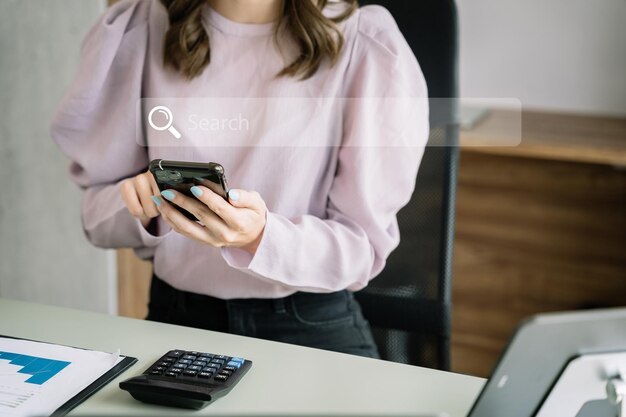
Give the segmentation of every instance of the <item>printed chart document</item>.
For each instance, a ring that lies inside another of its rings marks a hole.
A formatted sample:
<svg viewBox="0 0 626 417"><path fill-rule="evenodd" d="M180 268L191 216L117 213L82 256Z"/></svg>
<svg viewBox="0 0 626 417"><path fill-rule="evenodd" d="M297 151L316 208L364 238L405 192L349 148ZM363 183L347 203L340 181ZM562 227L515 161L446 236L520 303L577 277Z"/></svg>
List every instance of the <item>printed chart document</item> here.
<svg viewBox="0 0 626 417"><path fill-rule="evenodd" d="M0 337L0 417L49 416L63 405L105 374L125 358L116 353L106 353L20 339Z"/></svg>

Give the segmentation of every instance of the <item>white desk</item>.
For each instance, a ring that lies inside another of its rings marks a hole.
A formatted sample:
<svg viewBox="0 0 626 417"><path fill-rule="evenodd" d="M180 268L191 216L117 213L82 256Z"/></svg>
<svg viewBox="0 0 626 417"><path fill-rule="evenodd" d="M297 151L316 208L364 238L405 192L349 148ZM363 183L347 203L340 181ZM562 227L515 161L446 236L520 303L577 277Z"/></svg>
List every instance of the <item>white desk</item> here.
<svg viewBox="0 0 626 417"><path fill-rule="evenodd" d="M243 357L253 361L253 366L238 385L227 395L199 412L183 411L175 415L246 414L292 415L313 414L343 414L366 415L413 414L444 411L452 417L464 417L484 383L483 379L348 355L196 329L91 313L56 307L0 299L0 334L111 352L121 348L122 354L137 357L140 361L73 411L72 415L172 415L174 409L143 404L132 399L129 394L119 389L117 384L122 380L140 373L165 352L174 348L221 353Z"/></svg>

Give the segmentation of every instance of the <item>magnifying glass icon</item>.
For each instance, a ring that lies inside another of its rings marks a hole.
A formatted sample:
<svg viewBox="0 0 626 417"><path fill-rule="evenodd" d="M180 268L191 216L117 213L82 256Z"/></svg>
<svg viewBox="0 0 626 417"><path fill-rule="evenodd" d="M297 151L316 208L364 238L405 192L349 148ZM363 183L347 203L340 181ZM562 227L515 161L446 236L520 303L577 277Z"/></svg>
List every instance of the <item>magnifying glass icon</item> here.
<svg viewBox="0 0 626 417"><path fill-rule="evenodd" d="M167 130L177 139L181 139L181 134L177 129L172 126L173 122L173 117L172 113L170 109L164 106L155 106L150 112L148 116L148 121L151 127L157 131L163 131ZM164 117L166 122L165 125L159 124L155 124L153 119L156 113L160 114Z"/></svg>

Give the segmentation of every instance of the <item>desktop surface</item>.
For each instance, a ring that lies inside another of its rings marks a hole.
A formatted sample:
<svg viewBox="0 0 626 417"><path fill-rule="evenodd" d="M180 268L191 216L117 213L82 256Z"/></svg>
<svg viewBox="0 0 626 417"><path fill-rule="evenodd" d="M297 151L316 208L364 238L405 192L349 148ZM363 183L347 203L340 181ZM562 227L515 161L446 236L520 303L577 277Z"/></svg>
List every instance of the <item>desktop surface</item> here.
<svg viewBox="0 0 626 417"><path fill-rule="evenodd" d="M75 409L70 415L82 416L109 415L250 415L371 415L434 416L444 412L450 417L465 417L484 384L484 379L429 369L239 336L139 320L124 318L17 301L0 299L0 334L110 352L120 349L122 354L137 357L140 361ZM200 411L181 410L140 403L118 388L119 382L141 373L162 354L171 349L222 352L229 355L244 357L254 362L254 366L231 393Z"/></svg>

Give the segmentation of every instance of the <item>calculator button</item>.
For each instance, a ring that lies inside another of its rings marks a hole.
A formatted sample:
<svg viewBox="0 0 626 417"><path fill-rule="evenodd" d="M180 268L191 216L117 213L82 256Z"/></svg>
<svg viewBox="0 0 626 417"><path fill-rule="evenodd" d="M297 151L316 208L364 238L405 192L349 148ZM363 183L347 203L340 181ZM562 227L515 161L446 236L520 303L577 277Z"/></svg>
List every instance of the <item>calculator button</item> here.
<svg viewBox="0 0 626 417"><path fill-rule="evenodd" d="M206 360L207 360L213 357L213 355L211 354L205 353L204 353L200 354L200 356L201 360L202 358L206 358Z"/></svg>
<svg viewBox="0 0 626 417"><path fill-rule="evenodd" d="M215 376L214 380L217 381L223 382L227 380L228 378L228 376L222 375L218 375L216 376Z"/></svg>
<svg viewBox="0 0 626 417"><path fill-rule="evenodd" d="M215 357L216 359L220 359L227 360L228 358L228 356L222 355L216 355Z"/></svg>
<svg viewBox="0 0 626 417"><path fill-rule="evenodd" d="M178 374L183 372L183 369L179 368L173 368L169 369L169 372L176 373Z"/></svg>
<svg viewBox="0 0 626 417"><path fill-rule="evenodd" d="M154 370L153 369L150 373L150 375L161 375L162 373L162 371Z"/></svg>
<svg viewBox="0 0 626 417"><path fill-rule="evenodd" d="M202 370L202 367L200 366L192 365L187 368L187 370L196 371L196 372Z"/></svg>
<svg viewBox="0 0 626 417"><path fill-rule="evenodd" d="M184 372L183 375L189 377L194 377L196 376L198 372L190 370L188 370Z"/></svg>
<svg viewBox="0 0 626 417"><path fill-rule="evenodd" d="M225 361L222 359L215 359L215 358L211 360L211 363L224 364Z"/></svg>
<svg viewBox="0 0 626 417"><path fill-rule="evenodd" d="M195 361L191 364L194 365L203 367L207 365L207 362L203 361Z"/></svg>
<svg viewBox="0 0 626 417"><path fill-rule="evenodd" d="M178 375L177 373L171 372L166 372L164 375L168 377L176 378Z"/></svg>
<svg viewBox="0 0 626 417"><path fill-rule="evenodd" d="M233 372L237 370L239 368L234 366L228 365L224 367L223 370L225 370Z"/></svg>
<svg viewBox="0 0 626 417"><path fill-rule="evenodd" d="M174 368L176 368L185 369L188 365L180 363L177 363L172 366Z"/></svg>
<svg viewBox="0 0 626 417"><path fill-rule="evenodd" d="M201 372L199 373L198 374L198 378L207 379L211 378L213 374L212 372Z"/></svg>
<svg viewBox="0 0 626 417"><path fill-rule="evenodd" d="M231 366L236 368L240 368L241 367L241 363L233 361L231 361L227 363L227 366Z"/></svg>
<svg viewBox="0 0 626 417"><path fill-rule="evenodd" d="M223 370L219 372L219 376L220 375L230 376L232 373L232 371Z"/></svg>
<svg viewBox="0 0 626 417"><path fill-rule="evenodd" d="M157 371L161 372L165 371L166 367L161 366L157 366L152 369L153 371Z"/></svg>
<svg viewBox="0 0 626 417"><path fill-rule="evenodd" d="M245 359L237 357L233 357L231 360L231 361L238 362L242 364L245 362Z"/></svg>
<svg viewBox="0 0 626 417"><path fill-rule="evenodd" d="M192 361L187 359L181 359L176 363L184 364L188 365L192 363Z"/></svg>
<svg viewBox="0 0 626 417"><path fill-rule="evenodd" d="M181 358L183 359L190 360L192 361L196 359L198 357L194 355L185 355Z"/></svg>
<svg viewBox="0 0 626 417"><path fill-rule="evenodd" d="M198 356L202 353L195 351L191 351L187 353L190 355Z"/></svg>
<svg viewBox="0 0 626 417"><path fill-rule="evenodd" d="M173 362L165 361L161 361L157 363L158 366L167 367L169 367L172 363Z"/></svg>
<svg viewBox="0 0 626 417"><path fill-rule="evenodd" d="M203 372L214 373L218 370L217 369L212 367L206 367L202 369Z"/></svg>
<svg viewBox="0 0 626 417"><path fill-rule="evenodd" d="M183 355L184 353L183 351L177 350L173 350L168 353L167 356L173 358L177 358Z"/></svg>

